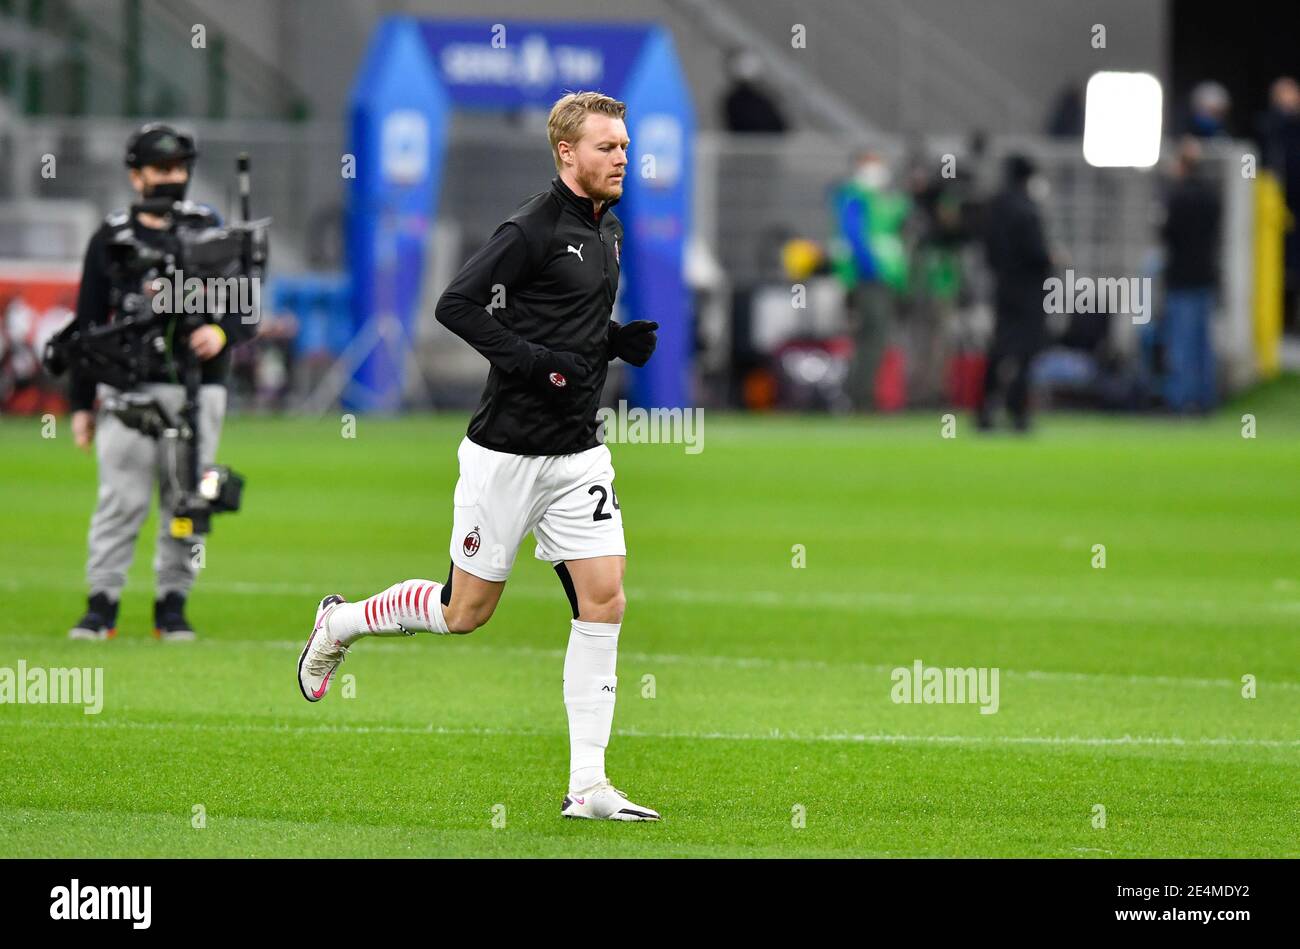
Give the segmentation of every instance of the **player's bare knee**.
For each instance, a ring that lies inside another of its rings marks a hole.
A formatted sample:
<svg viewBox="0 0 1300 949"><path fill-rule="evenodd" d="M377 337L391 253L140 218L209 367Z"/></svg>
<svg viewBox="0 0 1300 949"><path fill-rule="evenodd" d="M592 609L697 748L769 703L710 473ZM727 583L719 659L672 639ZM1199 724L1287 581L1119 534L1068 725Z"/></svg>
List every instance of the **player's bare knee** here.
<svg viewBox="0 0 1300 949"><path fill-rule="evenodd" d="M480 623L476 622L473 614L466 610L457 610L454 606L444 607L444 617L449 633L461 635L469 634L479 627Z"/></svg>
<svg viewBox="0 0 1300 949"><path fill-rule="evenodd" d="M457 604L454 599L452 603L443 610L449 633L467 635L487 623L494 611L494 606L483 604Z"/></svg>
<svg viewBox="0 0 1300 949"><path fill-rule="evenodd" d="M581 602L579 619L587 622L610 623L621 623L626 607L626 598L621 586L608 591L598 591Z"/></svg>

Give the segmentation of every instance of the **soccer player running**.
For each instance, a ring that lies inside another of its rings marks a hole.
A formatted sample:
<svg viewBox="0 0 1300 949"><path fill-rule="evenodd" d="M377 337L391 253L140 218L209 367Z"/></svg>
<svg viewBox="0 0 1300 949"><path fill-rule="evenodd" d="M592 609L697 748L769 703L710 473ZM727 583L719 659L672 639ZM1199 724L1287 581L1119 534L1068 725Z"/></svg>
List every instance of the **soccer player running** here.
<svg viewBox="0 0 1300 949"><path fill-rule="evenodd" d="M332 594L320 601L311 635L298 661L299 684L305 699L320 701L349 649L361 637L471 632L488 621L498 603L525 533L534 532L537 558L553 563L574 612L562 678L571 745L569 788L560 812L567 817L632 821L659 820L658 812L632 802L608 781L604 767L616 698L616 649L626 602L623 590L626 550L610 452L598 439L596 415L610 359L644 366L655 348L657 323L638 320L623 326L610 319L618 287L623 227L610 209L621 197L629 153L624 103L593 91L562 96L550 111L548 135L558 173L547 190L528 199L466 263L438 301L435 317L489 360L491 367L480 403L461 442L447 583L411 578L357 603Z"/></svg>

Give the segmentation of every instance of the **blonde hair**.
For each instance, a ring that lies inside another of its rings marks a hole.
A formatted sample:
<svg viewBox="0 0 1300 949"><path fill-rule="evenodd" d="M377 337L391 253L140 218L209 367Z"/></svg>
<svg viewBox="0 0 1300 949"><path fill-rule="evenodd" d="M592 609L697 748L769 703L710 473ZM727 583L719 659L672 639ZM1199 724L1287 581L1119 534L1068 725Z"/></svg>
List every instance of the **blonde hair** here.
<svg viewBox="0 0 1300 949"><path fill-rule="evenodd" d="M590 113L601 114L624 120L627 112L625 103L595 91L581 91L566 94L557 101L552 108L547 122L548 136L557 170L563 170L558 148L560 141L566 141L573 145L579 140L586 115Z"/></svg>

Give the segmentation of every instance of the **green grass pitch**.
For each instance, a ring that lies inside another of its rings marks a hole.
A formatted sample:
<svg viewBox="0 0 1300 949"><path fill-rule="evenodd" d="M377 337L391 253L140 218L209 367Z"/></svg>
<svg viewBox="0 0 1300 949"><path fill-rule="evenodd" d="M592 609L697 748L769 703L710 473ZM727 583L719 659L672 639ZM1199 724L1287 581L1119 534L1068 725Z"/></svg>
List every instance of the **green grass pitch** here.
<svg viewBox="0 0 1300 949"><path fill-rule="evenodd" d="M218 520L189 612L202 637L194 644L158 644L150 634L153 519L143 531L114 642L77 644L64 637L83 607L82 573L95 463L72 448L64 419L56 439L42 439L39 419L0 421L0 667L102 666L105 706L97 716L70 705L0 705L0 856L1300 856L1296 827L1300 797L1300 386L1285 382L1241 399L1206 422L1049 415L1030 438L978 437L962 416L954 439L940 438L939 413L850 420L706 415L702 454L671 445L612 445L630 552L610 777L633 797L664 812L663 824L622 825L560 819L568 748L560 677L570 614L557 578L526 541L496 617L475 635L362 641L324 702L311 706L298 695L294 667L319 597L334 591L356 599L407 577L444 578L462 415L360 418L354 439L340 438L340 421L232 417L219 454L248 478L244 512ZM996 715L969 704L895 704L890 671L920 660L928 666L997 668L1001 691ZM1242 413L1255 414L1258 437L1242 438ZM1105 569L1093 567L1093 545L1105 544ZM1254 676L1256 697L1243 697L1243 676Z"/></svg>

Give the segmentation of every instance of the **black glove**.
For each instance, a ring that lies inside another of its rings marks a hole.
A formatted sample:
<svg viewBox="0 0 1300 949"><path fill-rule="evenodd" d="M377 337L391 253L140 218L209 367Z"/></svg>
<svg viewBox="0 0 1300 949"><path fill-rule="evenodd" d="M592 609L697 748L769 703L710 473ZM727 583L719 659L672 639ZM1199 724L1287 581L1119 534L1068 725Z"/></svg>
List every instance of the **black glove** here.
<svg viewBox="0 0 1300 949"><path fill-rule="evenodd" d="M537 346L529 377L536 387L549 396L556 399L563 399L571 396L578 381L590 374L591 370L585 360L571 352L554 352Z"/></svg>
<svg viewBox="0 0 1300 949"><path fill-rule="evenodd" d="M620 358L631 365L639 367L644 366L654 351L657 343L656 331L660 325L655 321L637 320L623 326L611 321L608 348L609 359Z"/></svg>

